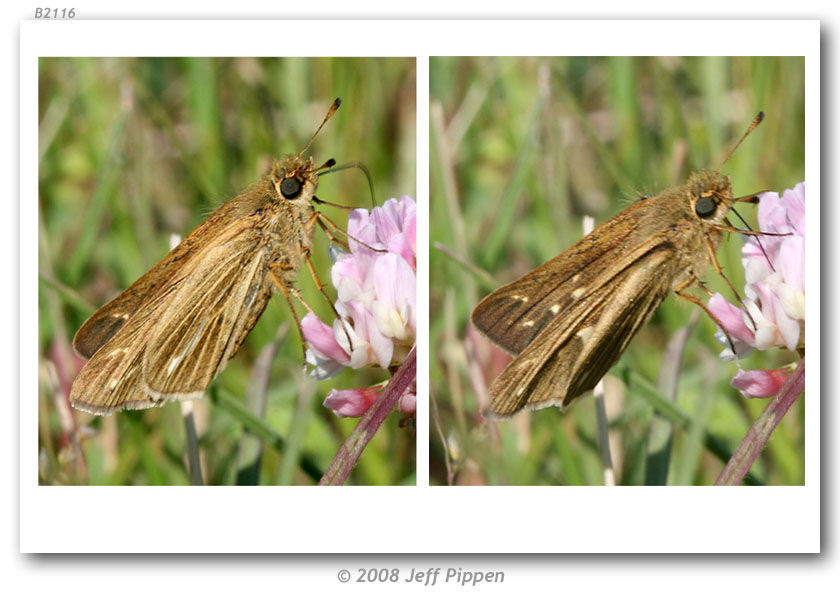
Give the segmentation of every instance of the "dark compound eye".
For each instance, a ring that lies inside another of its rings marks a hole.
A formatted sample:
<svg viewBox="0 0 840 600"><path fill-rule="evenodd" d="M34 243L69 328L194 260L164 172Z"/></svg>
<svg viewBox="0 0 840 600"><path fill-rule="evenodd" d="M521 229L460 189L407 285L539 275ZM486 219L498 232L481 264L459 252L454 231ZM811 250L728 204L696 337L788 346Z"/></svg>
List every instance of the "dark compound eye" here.
<svg viewBox="0 0 840 600"><path fill-rule="evenodd" d="M287 199L294 199L301 193L302 187L302 183L300 180L293 177L285 178L281 183L280 190L283 196Z"/></svg>
<svg viewBox="0 0 840 600"><path fill-rule="evenodd" d="M707 196L708 197L700 197L697 201L695 207L695 212L699 217L704 218L712 216L716 210L716 204L711 197Z"/></svg>

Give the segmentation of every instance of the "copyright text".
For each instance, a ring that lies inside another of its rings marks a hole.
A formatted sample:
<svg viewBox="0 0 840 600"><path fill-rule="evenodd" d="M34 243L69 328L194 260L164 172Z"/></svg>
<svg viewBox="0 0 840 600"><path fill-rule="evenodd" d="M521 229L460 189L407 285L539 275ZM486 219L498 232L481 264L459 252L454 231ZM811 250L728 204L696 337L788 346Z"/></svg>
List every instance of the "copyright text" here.
<svg viewBox="0 0 840 600"><path fill-rule="evenodd" d="M474 587L483 583L504 583L505 573L501 571L466 570L461 568L447 568L435 567L424 570L413 568L408 572L402 572L397 568L359 568L352 580L358 583L387 583L411 583L426 586L435 586L440 583L454 585L462 587L469 586ZM350 573L346 569L342 569L337 576L342 583L351 581Z"/></svg>

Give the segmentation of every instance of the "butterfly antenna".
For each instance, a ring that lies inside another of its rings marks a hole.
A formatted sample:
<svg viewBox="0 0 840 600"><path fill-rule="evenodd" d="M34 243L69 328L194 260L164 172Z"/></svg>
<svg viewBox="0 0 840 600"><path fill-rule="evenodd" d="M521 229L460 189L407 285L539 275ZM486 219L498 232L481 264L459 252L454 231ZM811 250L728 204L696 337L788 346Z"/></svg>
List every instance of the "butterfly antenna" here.
<svg viewBox="0 0 840 600"><path fill-rule="evenodd" d="M372 206L376 205L373 182L372 181L372 177L369 170L363 163L356 161L336 166L333 160L333 164L326 170L320 170L324 167L320 167L317 171L319 175L331 173L351 168L359 168L365 175L368 181L371 197L371 202ZM327 166L325 162L324 168Z"/></svg>
<svg viewBox="0 0 840 600"><path fill-rule="evenodd" d="M341 98L336 98L330 107L326 115L316 131L305 146L297 156L300 157L308 150L315 138L326 123L333 115L339 107L341 103Z"/></svg>
<svg viewBox="0 0 840 600"><path fill-rule="evenodd" d="M751 124L747 130L740 139L730 151L722 162L718 170L719 171L728 161L732 156L737 149L745 139L762 121L764 117L764 112L760 111L754 119Z"/></svg>

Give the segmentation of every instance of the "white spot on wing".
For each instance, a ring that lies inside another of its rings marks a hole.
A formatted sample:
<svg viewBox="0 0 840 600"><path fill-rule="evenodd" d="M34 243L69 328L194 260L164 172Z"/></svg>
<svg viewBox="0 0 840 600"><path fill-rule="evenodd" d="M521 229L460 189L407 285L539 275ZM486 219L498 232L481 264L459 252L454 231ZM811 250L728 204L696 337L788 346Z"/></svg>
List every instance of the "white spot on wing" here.
<svg viewBox="0 0 840 600"><path fill-rule="evenodd" d="M530 320L523 323L522 322L522 327L533 327L534 323L534 321L532 320Z"/></svg>
<svg viewBox="0 0 840 600"><path fill-rule="evenodd" d="M581 340L585 343L591 336L593 328L594 327L590 326L582 329L578 331L576 335L581 338Z"/></svg>
<svg viewBox="0 0 840 600"><path fill-rule="evenodd" d="M571 294L572 297L576 299L580 298L585 292L585 288L581 287L574 290Z"/></svg>
<svg viewBox="0 0 840 600"><path fill-rule="evenodd" d="M183 355L171 359L167 369L167 377L169 377L175 369L180 364L183 359Z"/></svg>
<svg viewBox="0 0 840 600"><path fill-rule="evenodd" d="M560 305L558 304L554 304L554 305L550 307L550 309L551 313L557 315L560 309Z"/></svg>
<svg viewBox="0 0 840 600"><path fill-rule="evenodd" d="M201 324L196 333L190 341L183 353L178 356L171 359L167 368L166 376L169 377L182 361L188 353L192 350L202 333L207 324L208 320L206 318Z"/></svg>

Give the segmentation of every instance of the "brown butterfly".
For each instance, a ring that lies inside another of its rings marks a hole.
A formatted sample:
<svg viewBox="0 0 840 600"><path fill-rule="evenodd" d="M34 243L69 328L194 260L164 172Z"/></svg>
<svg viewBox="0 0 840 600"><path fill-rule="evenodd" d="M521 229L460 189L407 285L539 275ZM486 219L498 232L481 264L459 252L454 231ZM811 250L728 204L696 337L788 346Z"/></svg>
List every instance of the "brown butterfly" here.
<svg viewBox="0 0 840 600"><path fill-rule="evenodd" d="M523 408L534 409L555 405L565 408L595 385L623 353L633 336L649 319L671 291L707 310L699 299L682 291L687 287L700 284L700 277L711 263L721 272L715 256L723 231L737 231L726 218L734 202L757 202L756 194L734 198L729 178L716 171L704 170L691 175L686 183L637 201L565 251L524 276L496 290L480 302L471 315L474 324L487 338L515 357L491 385L489 416L499 419L508 418ZM727 158L764 117L761 112Z"/></svg>
<svg viewBox="0 0 840 600"><path fill-rule="evenodd" d="M332 159L317 168L312 158L302 158L315 136L340 105L340 99L336 99L312 139L300 153L274 161L269 173L238 196L218 208L161 261L116 298L96 311L80 328L73 341L74 350L88 361L73 383L70 396L73 407L96 414L158 406L170 400L193 400L201 397L210 383L237 351L264 310L275 286L279 288L291 306L290 295L299 296L293 284L302 262L309 262L309 250L316 224L324 228L326 219L313 206L319 176L335 165Z"/></svg>

